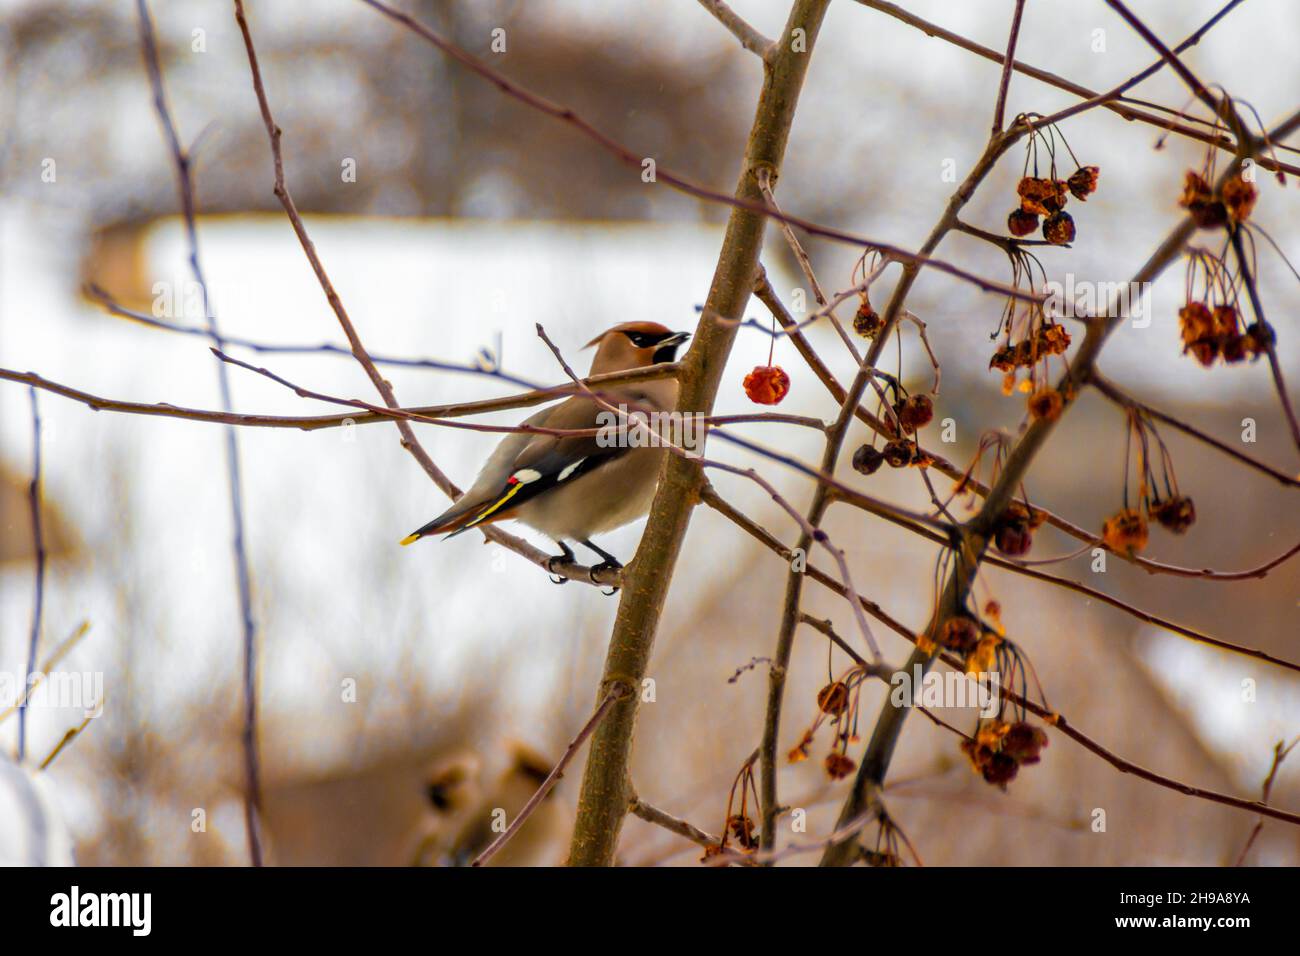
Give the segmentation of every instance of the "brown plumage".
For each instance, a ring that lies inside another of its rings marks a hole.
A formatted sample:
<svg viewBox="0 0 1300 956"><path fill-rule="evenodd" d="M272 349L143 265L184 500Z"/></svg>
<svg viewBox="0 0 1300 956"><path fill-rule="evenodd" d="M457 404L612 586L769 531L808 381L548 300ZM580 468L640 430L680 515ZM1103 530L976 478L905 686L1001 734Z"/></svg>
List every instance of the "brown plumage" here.
<svg viewBox="0 0 1300 956"><path fill-rule="evenodd" d="M659 448L612 446L600 436L560 436L517 433L507 436L492 453L473 485L445 512L403 540L403 545L435 533L455 533L506 519L522 521L560 542L571 540L586 544L591 536L616 528L645 514L652 499L665 449ZM596 348L589 374L594 375L634 369L673 360L677 349L688 336L652 322L629 322L609 328L587 344ZM591 429L607 423L596 418L603 409L587 395L576 395L528 418L525 424L565 430ZM671 378L652 382L600 389L601 397L616 407L621 404L668 411L676 404L677 382Z"/></svg>

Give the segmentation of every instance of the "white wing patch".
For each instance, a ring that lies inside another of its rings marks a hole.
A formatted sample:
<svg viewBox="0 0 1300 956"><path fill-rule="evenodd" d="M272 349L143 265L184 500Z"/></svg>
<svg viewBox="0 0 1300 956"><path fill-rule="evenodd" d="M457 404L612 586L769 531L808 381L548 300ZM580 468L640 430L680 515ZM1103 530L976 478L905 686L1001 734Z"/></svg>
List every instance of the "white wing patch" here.
<svg viewBox="0 0 1300 956"><path fill-rule="evenodd" d="M563 481L572 475L584 462L586 458L582 458L565 467L558 475L557 481Z"/></svg>
<svg viewBox="0 0 1300 956"><path fill-rule="evenodd" d="M533 482L541 478L541 473L532 469L522 469L514 473L513 478L521 484L525 484Z"/></svg>

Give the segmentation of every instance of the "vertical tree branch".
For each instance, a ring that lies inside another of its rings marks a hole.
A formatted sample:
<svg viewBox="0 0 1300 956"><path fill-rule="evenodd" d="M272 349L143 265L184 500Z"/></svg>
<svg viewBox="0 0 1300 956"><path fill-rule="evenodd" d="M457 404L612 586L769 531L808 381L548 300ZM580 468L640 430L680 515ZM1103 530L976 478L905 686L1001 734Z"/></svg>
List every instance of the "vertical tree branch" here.
<svg viewBox="0 0 1300 956"><path fill-rule="evenodd" d="M572 865L611 865L629 803L627 773L640 690L673 570L703 478L697 463L668 455L638 554L627 572L597 700L602 698L613 684L621 682L633 688L633 694L617 703L594 735L585 770L568 863ZM710 412L742 313L752 291L767 218L753 210L733 206L713 280L692 345L682 363L679 411ZM765 63L764 83L748 140L736 198L761 203L758 171L765 168L774 179L779 172L808 64L829 0L795 0L782 35Z"/></svg>
<svg viewBox="0 0 1300 956"><path fill-rule="evenodd" d="M29 487L29 495L35 562L35 578L33 608L26 669L24 675L24 688L30 687L29 681L36 668L43 614L44 586L47 558L44 540L41 513L41 488L42 468L41 445L41 422L36 388L29 386L29 396L31 407L33 430L33 460L32 477ZM25 691L18 710L17 760L20 764L24 760L26 748L26 715L28 695Z"/></svg>
<svg viewBox="0 0 1300 956"><path fill-rule="evenodd" d="M1010 30L1010 34L996 101L991 135L996 136L1002 132L1005 115L1005 107L1015 60L1015 53L1023 15L1025 0L1015 0L1015 7Z"/></svg>
<svg viewBox="0 0 1300 956"><path fill-rule="evenodd" d="M245 526L242 496L242 473L236 428L228 424L225 428L225 459L231 512L232 540L242 632L243 727L241 737L245 774L244 802L246 834L252 865L262 866L262 857L257 817L260 806L260 766L257 738L257 644L251 597L251 581L245 541ZM199 288L207 334L218 350L224 347L199 258L191 157L181 143L166 100L161 65L151 16L145 0L136 0L142 53L150 82L155 108L168 143L177 179L177 190L186 234L191 272ZM217 361L217 375L222 412L232 412L229 372L224 363Z"/></svg>

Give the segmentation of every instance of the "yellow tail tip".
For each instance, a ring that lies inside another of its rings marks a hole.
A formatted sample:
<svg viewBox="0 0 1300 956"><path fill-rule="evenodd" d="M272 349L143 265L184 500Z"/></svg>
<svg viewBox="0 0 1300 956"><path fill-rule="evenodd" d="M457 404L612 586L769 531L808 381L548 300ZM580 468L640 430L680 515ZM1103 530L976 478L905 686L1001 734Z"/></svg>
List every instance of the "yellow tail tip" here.
<svg viewBox="0 0 1300 956"><path fill-rule="evenodd" d="M400 545L405 546L409 545L420 539L421 535L417 533L413 533L400 540Z"/></svg>

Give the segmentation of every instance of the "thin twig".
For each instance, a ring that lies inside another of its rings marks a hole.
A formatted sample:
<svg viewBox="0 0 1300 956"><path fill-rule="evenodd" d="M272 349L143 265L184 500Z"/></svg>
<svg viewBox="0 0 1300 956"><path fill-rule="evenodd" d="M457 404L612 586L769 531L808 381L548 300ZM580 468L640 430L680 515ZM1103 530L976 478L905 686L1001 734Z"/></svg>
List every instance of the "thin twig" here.
<svg viewBox="0 0 1300 956"><path fill-rule="evenodd" d="M704 848L715 846L720 842L720 838L713 836L689 823L643 801L639 798L634 798L630 803L629 812L636 817L684 838Z"/></svg>
<svg viewBox="0 0 1300 956"><path fill-rule="evenodd" d="M1279 740L1275 745L1271 765L1262 786L1261 802L1265 804L1269 802L1272 788L1281 765L1290 752L1300 741L1300 737L1296 737L1288 744L1283 740ZM1246 858L1262 830L1265 822L1262 816L1254 826L1236 861L1236 867L1243 866Z"/></svg>
<svg viewBox="0 0 1300 956"><path fill-rule="evenodd" d="M257 694L257 634L252 609L251 578L245 541L246 533L242 495L242 470L237 432L228 426L225 431L225 461L231 513L232 541L242 636L242 670L243 722L241 744L244 760L244 810L246 834L252 866L262 866L262 852L257 819L261 804L260 767L258 747ZM155 109L169 146L185 228L191 272L199 289L208 335L215 346L221 349L223 342L200 261L191 157L182 145L166 99L162 71L153 24L146 0L137 0L141 48L152 92ZM217 374L222 412L230 413L233 407L228 372L223 364L217 363Z"/></svg>
<svg viewBox="0 0 1300 956"><path fill-rule="evenodd" d="M720 22L740 43L743 48L755 54L766 62L774 42L764 36L734 11L722 0L699 0L700 4Z"/></svg>
<svg viewBox="0 0 1300 956"><path fill-rule="evenodd" d="M35 673L43 618L44 591L47 557L43 531L41 509L42 460L41 447L41 422L36 389L28 387L32 419L32 477L29 487L29 500L34 549L34 597L26 667L23 685L30 689L31 675ZM27 696L25 693L18 708L17 763L23 763L26 751Z"/></svg>
<svg viewBox="0 0 1300 956"><path fill-rule="evenodd" d="M1013 69L1016 48L1026 0L1015 0L1015 4L1007 47L997 94L991 132L994 137L1003 131L1006 102Z"/></svg>
<svg viewBox="0 0 1300 956"><path fill-rule="evenodd" d="M601 723L613 705L620 697L630 693L630 688L615 683L575 738L570 743L560 759L520 811L513 822L474 859L471 866L478 867L487 863L514 836L558 782L564 771L582 745Z"/></svg>

